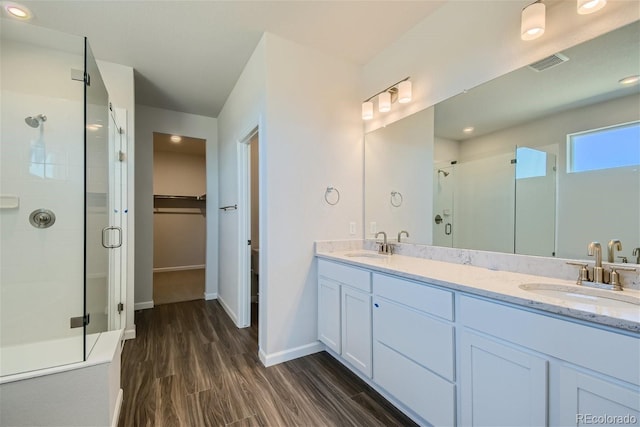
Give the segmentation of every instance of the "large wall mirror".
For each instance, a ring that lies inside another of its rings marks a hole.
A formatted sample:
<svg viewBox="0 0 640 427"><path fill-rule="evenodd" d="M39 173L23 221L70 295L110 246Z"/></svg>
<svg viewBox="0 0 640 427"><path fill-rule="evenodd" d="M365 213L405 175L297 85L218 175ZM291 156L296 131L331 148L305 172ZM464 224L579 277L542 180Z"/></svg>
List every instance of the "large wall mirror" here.
<svg viewBox="0 0 640 427"><path fill-rule="evenodd" d="M587 243L598 240L605 246L611 239L621 239L623 250L615 255L636 263L632 251L640 245L640 84L625 82L624 78L640 75L640 22L635 22L484 84L390 125L366 134L365 142L365 236L372 239L377 231L386 231L391 240L403 229L410 235L402 241L453 247L566 258L586 258Z"/></svg>

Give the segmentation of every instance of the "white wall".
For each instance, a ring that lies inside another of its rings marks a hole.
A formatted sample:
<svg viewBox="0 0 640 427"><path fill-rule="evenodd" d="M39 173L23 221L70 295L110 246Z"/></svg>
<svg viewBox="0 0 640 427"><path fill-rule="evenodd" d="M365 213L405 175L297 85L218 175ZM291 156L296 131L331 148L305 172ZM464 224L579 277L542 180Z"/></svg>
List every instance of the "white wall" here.
<svg viewBox="0 0 640 427"><path fill-rule="evenodd" d="M250 135L252 130L259 126L259 157L260 168L263 174L260 181L261 213L264 218L267 195L265 191L265 153L264 146L268 133L267 126L263 119L265 109L266 81L265 36L258 44L225 104L218 118L219 140L219 197L221 206L238 204L238 144ZM219 237L225 248L219 254L219 281L218 298L235 323L238 323L239 304L238 295L239 273L238 269L239 235L238 210L220 211L219 224ZM261 243L266 235L263 219L260 225ZM265 325L261 321L260 325L261 335Z"/></svg>
<svg viewBox="0 0 640 427"><path fill-rule="evenodd" d="M265 34L219 116L221 153L221 201L227 205L237 202L237 144L255 125L260 124L261 211L260 230L260 351L262 360L269 364L318 350L317 333L317 294L313 244L315 240L329 239L362 238L362 232L349 236L349 222L354 221L361 231L362 200L362 125L357 90L359 79L357 67L270 34ZM237 311L237 246L221 254L221 298L231 310L232 318ZM221 238L230 243L239 239L236 213L221 214ZM324 192L329 185L338 188L341 194L340 204L330 207L324 200Z"/></svg>
<svg viewBox="0 0 640 427"><path fill-rule="evenodd" d="M372 222L376 224L375 230L387 232L389 241L397 239L398 233L402 230L409 232L409 237L402 240L411 243L432 244L432 234L433 199L431 189L433 184L434 126L434 108L429 108L365 135L365 238L374 239L376 233L371 226ZM395 195L393 203L401 206L392 206L391 199L391 191L399 192L402 196Z"/></svg>
<svg viewBox="0 0 640 427"><path fill-rule="evenodd" d="M135 187L135 219L136 223L135 234L136 247L135 252L135 303L138 308L148 308L153 306L153 132L182 135L206 140L207 188L207 201L206 278L205 293L207 298L216 298L218 290L218 159L217 119L139 105L136 105L136 145L135 168L136 172Z"/></svg>
<svg viewBox="0 0 640 427"><path fill-rule="evenodd" d="M560 1L547 7L546 33L540 39L526 42L520 39L520 16L522 8L530 4L531 0L518 0L510 1L489 0L485 1L451 1L447 2L384 50L364 66L361 97L366 98L405 77L410 76L413 83L414 101L403 106L394 104L392 112L380 115L366 124L367 130L371 130L428 107L487 81L557 52L640 19L640 9L635 1L610 1L604 9L593 15L578 15L575 10L575 1Z"/></svg>
<svg viewBox="0 0 640 427"><path fill-rule="evenodd" d="M261 352L268 363L301 352L314 349L317 344L317 282L314 258L314 240L362 238L361 232L354 236L349 236L349 222L353 221L361 230L363 177L362 160L362 126L358 88L360 76L359 67L317 52L281 38L267 34L267 114L268 132L265 138L265 184L269 202L264 208L266 219L263 229L268 230L268 237L261 239L261 301L266 317L262 317L268 329L260 339ZM342 198L336 206L329 206L323 198L328 185L338 188Z"/></svg>

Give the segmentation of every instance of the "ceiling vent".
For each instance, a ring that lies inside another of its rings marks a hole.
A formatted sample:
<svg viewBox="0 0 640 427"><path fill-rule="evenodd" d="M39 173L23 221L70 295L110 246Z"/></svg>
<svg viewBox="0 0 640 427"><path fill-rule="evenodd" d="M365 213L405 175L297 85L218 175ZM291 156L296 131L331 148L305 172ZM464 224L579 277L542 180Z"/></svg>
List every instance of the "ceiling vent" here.
<svg viewBox="0 0 640 427"><path fill-rule="evenodd" d="M530 68L537 72L540 72L556 66L569 60L569 58L562 54L557 53L529 65Z"/></svg>

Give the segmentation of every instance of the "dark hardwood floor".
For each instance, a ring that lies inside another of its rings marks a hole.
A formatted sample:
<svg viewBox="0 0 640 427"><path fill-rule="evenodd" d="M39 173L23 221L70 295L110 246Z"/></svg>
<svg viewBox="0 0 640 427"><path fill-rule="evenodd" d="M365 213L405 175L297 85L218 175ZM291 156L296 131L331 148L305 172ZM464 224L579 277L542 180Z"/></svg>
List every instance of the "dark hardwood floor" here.
<svg viewBox="0 0 640 427"><path fill-rule="evenodd" d="M267 368L262 365L257 356L257 328L255 323L249 328L237 330L217 301L194 301L163 305L136 313L137 339L126 341L122 361L122 384L124 399L119 422L119 426L319 426L323 425L348 426L388 426L392 425L413 426L412 422L367 385L325 352L319 353Z"/></svg>

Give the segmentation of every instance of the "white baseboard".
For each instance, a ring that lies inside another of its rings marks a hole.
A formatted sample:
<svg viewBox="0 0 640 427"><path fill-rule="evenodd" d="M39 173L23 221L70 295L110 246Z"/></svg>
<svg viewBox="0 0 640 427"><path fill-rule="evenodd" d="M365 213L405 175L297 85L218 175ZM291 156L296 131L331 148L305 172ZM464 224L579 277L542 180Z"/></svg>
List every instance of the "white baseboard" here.
<svg viewBox="0 0 640 427"><path fill-rule="evenodd" d="M217 292L210 293L206 293L205 291L204 295L204 299L207 300L213 300L218 299L218 295Z"/></svg>
<svg viewBox="0 0 640 427"><path fill-rule="evenodd" d="M188 270L205 269L205 265L204 264L202 265L189 265L183 266L165 267L153 268L153 273L160 272L183 271Z"/></svg>
<svg viewBox="0 0 640 427"><path fill-rule="evenodd" d="M123 340L135 339L136 337L136 333L135 324L132 329L125 330L123 336Z"/></svg>
<svg viewBox="0 0 640 427"><path fill-rule="evenodd" d="M318 341L313 343L308 344L294 348L270 354L266 354L261 347L259 351L259 357L264 366L267 367L271 366L316 353L323 351L325 349L325 345Z"/></svg>
<svg viewBox="0 0 640 427"><path fill-rule="evenodd" d="M135 311L139 310L150 309L154 307L154 303L152 299L151 301L148 301L138 302L134 304L134 309Z"/></svg>
<svg viewBox="0 0 640 427"><path fill-rule="evenodd" d="M227 314L231 319L236 326L238 325L238 320L237 316L226 303L222 298L218 296L218 300L223 308Z"/></svg>
<svg viewBox="0 0 640 427"><path fill-rule="evenodd" d="M119 418L123 401L123 388L119 389L113 416L111 424L111 427L117 427L117 426L119 422Z"/></svg>

